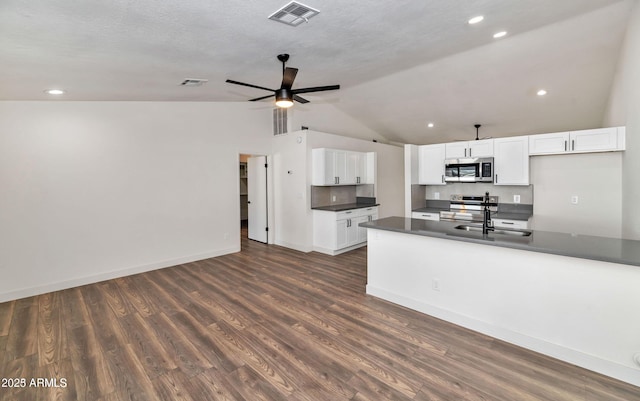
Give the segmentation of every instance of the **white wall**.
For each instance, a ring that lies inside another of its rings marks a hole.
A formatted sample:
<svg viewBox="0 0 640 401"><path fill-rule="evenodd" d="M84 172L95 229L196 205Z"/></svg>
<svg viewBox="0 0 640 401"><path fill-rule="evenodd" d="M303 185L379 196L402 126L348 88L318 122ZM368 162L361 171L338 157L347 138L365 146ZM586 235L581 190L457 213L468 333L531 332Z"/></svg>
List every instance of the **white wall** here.
<svg viewBox="0 0 640 401"><path fill-rule="evenodd" d="M312 102L308 105L297 105L289 111L290 127L291 131L301 130L302 125L315 132L330 132L339 135L351 137L370 141L374 139L386 144L387 140L384 137L364 124L345 113L334 105L327 103Z"/></svg>
<svg viewBox="0 0 640 401"><path fill-rule="evenodd" d="M640 239L640 216L637 212L637 205L640 200L640 180L638 180L638 171L640 171L640 112L640 74L637 73L640 69L640 1L636 0L631 14L614 84L604 122L605 126L626 125L626 141L627 149L624 153L622 160L622 215L624 216L622 224L622 237L632 239Z"/></svg>
<svg viewBox="0 0 640 401"><path fill-rule="evenodd" d="M404 214L404 182L402 178L404 173L404 148L396 146L309 130L293 132L273 138L274 172L274 186L276 194L283 194L275 199L276 227L276 244L307 252L313 249L313 222L310 198L311 172L311 154L313 148L330 148L377 153L376 188L376 196L379 206L379 216L384 217Z"/></svg>
<svg viewBox="0 0 640 401"><path fill-rule="evenodd" d="M0 270L0 302L7 300L236 251L240 249L238 186L238 153L269 154L271 149L271 110L254 111L245 103L133 102L9 102L0 102Z"/></svg>
<svg viewBox="0 0 640 401"><path fill-rule="evenodd" d="M623 152L606 152L583 154L535 156L530 157L530 177L533 188L534 217L532 223L532 229L539 230L572 233L620 238L621 234L622 183L621 176ZM571 203L571 196L578 196L578 205Z"/></svg>

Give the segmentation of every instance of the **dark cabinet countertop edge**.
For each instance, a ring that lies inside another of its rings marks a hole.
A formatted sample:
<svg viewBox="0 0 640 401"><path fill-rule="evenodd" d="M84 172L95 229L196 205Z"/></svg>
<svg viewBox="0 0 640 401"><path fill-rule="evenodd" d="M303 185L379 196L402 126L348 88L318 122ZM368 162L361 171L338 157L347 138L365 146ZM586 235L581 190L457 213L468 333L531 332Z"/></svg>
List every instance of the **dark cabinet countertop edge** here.
<svg viewBox="0 0 640 401"><path fill-rule="evenodd" d="M531 230L532 235L527 237L513 236L491 233L485 236L480 232L471 232L455 229L455 226L465 223L457 222L433 221L400 217L389 217L360 224L361 227L417 235L502 247L594 260L629 265L640 266L640 241L634 240L565 233Z"/></svg>

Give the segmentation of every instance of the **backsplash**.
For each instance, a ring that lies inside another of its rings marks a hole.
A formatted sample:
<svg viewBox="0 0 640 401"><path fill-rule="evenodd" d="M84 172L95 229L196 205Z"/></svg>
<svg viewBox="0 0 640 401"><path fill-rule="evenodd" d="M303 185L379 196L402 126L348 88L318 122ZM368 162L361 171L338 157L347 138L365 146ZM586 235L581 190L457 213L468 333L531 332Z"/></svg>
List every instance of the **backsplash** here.
<svg viewBox="0 0 640 401"><path fill-rule="evenodd" d="M375 202L374 184L365 184L361 185L329 186L311 186L311 208L335 205L357 203L358 198L372 198Z"/></svg>
<svg viewBox="0 0 640 401"><path fill-rule="evenodd" d="M355 203L356 201L356 185L349 185L347 186L311 186L311 208L333 205ZM335 202L333 199L335 196Z"/></svg>
<svg viewBox="0 0 640 401"><path fill-rule="evenodd" d="M514 203L514 195L520 195L520 204L533 204L533 185L525 186L499 186L488 183L448 183L447 185L437 186L425 186L424 199L436 199L436 193L439 193L439 200L449 200L451 195L455 194L472 195L483 195L488 191L491 195L499 196L499 203L505 203L510 204Z"/></svg>

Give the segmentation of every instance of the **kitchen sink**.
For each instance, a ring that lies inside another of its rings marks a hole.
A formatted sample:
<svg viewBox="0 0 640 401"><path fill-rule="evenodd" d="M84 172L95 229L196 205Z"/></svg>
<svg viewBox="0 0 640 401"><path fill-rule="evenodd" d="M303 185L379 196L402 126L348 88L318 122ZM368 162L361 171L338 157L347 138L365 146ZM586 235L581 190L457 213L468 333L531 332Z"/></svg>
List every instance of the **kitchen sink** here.
<svg viewBox="0 0 640 401"><path fill-rule="evenodd" d="M495 234L517 236L530 236L532 233L529 231L522 230L504 229L495 229L489 232L490 233ZM459 225L455 227L455 229L475 232L482 232L483 230L482 226L468 225Z"/></svg>

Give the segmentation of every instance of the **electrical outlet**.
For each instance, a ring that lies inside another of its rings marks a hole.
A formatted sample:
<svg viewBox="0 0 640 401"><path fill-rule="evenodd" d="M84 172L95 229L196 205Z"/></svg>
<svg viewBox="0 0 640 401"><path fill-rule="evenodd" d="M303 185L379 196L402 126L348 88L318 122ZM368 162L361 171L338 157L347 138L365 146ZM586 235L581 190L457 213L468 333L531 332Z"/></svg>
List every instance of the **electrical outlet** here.
<svg viewBox="0 0 640 401"><path fill-rule="evenodd" d="M572 197L571 195L571 204L577 205L579 202L579 197L577 195L573 195Z"/></svg>
<svg viewBox="0 0 640 401"><path fill-rule="evenodd" d="M332 198L332 202L336 202L337 197L335 196L337 195L333 195Z"/></svg>
<svg viewBox="0 0 640 401"><path fill-rule="evenodd" d="M440 291L440 284L439 279L433 279L432 282L432 287L434 291Z"/></svg>
<svg viewBox="0 0 640 401"><path fill-rule="evenodd" d="M520 195L514 195L513 198L513 202L517 204L518 203L520 203Z"/></svg>
<svg viewBox="0 0 640 401"><path fill-rule="evenodd" d="M440 198L440 194L439 192L435 192L434 194L434 198L435 200L439 200Z"/></svg>

